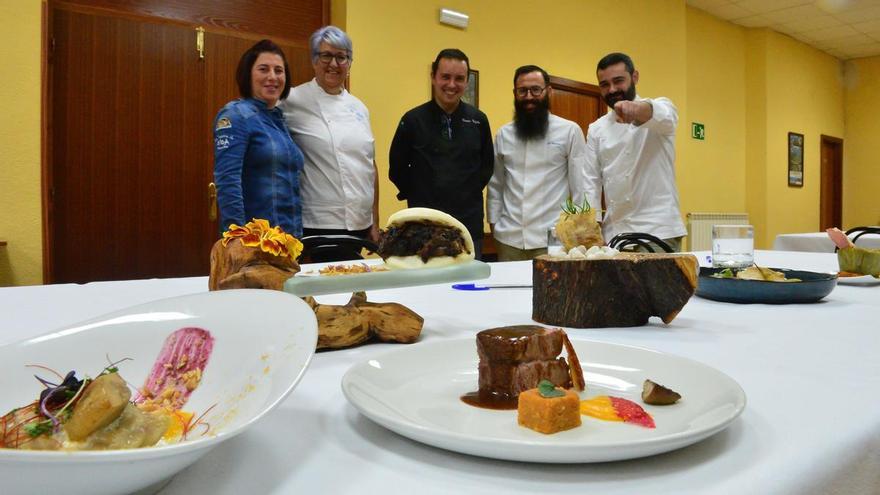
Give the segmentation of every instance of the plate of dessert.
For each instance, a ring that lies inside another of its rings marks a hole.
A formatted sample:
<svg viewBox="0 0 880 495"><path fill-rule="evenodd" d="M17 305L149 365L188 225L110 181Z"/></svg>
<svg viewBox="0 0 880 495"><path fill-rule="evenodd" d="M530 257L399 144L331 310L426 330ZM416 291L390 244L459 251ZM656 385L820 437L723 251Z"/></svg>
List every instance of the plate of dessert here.
<svg viewBox="0 0 880 495"><path fill-rule="evenodd" d="M845 285L872 286L880 284L880 278L870 275L842 271L838 273L838 284Z"/></svg>
<svg viewBox="0 0 880 495"><path fill-rule="evenodd" d="M880 249L875 249L856 246L848 236L837 228L829 228L826 232L837 248L837 256L840 269L838 276L838 283L846 285L880 285ZM873 231L872 227L864 230Z"/></svg>
<svg viewBox="0 0 880 495"><path fill-rule="evenodd" d="M588 463L631 459L663 453L690 445L723 430L742 413L747 401L743 390L733 379L715 369L692 360L636 347L583 340L570 340L562 329L524 325L484 330L474 338L443 340L400 349L352 366L343 378L342 389L349 402L363 415L394 432L429 445L461 453L498 459L545 463Z"/></svg>
<svg viewBox="0 0 880 495"><path fill-rule="evenodd" d="M158 490L171 477L200 458L212 448L247 429L276 406L293 390L309 365L317 340L317 325L313 311L302 300L279 291L255 290L226 290L165 299L125 309L0 348L0 368L4 377L0 405L0 470L5 494L46 493L73 493L110 494Z"/></svg>
<svg viewBox="0 0 880 495"><path fill-rule="evenodd" d="M701 267L696 293L700 297L723 302L744 303L784 304L817 302L832 292L838 281L838 274L754 266L740 269Z"/></svg>
<svg viewBox="0 0 880 495"><path fill-rule="evenodd" d="M384 264L362 263L335 265L318 270L307 270L285 281L283 290L298 296L308 296L474 280L484 279L490 276L491 270L488 264L475 260L473 240L464 225L452 216L438 210L426 208L408 208L394 213L389 219L377 254L384 260Z"/></svg>

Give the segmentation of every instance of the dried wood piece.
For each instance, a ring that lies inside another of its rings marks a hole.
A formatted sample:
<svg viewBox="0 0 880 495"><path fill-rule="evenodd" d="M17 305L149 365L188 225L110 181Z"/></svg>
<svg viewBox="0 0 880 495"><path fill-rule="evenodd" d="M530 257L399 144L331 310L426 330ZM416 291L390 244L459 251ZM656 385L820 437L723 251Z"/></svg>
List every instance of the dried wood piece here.
<svg viewBox="0 0 880 495"><path fill-rule="evenodd" d="M295 260L286 256L280 256L262 251L261 248L244 246L238 239L233 239L224 246L222 238L214 244L210 256L211 270L209 280L209 291L218 290L248 288L260 288L276 290L282 290L284 282L299 271L299 266Z"/></svg>
<svg viewBox="0 0 880 495"><path fill-rule="evenodd" d="M355 292L346 305L327 305L319 304L311 297L303 298L315 312L318 323L318 349L336 349L362 344L373 337L384 342L413 343L418 339L424 322L423 318L408 308L398 303L368 303L364 292Z"/></svg>
<svg viewBox="0 0 880 495"><path fill-rule="evenodd" d="M533 260L533 320L546 324L580 328L619 327L641 326L647 323L650 316L658 316L666 323L671 322L693 294L696 288L698 264L695 256L687 254L622 253L614 258L603 260L576 260L541 256Z"/></svg>

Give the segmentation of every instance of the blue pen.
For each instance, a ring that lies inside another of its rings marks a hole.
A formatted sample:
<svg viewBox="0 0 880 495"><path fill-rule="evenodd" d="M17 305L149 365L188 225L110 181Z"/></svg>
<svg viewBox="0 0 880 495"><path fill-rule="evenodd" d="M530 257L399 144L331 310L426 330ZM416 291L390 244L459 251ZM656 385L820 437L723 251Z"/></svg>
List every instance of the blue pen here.
<svg viewBox="0 0 880 495"><path fill-rule="evenodd" d="M467 284L456 284L452 285L452 289L467 291L483 291L491 289L508 288L532 288L532 285L520 284L492 284L478 285L471 283Z"/></svg>

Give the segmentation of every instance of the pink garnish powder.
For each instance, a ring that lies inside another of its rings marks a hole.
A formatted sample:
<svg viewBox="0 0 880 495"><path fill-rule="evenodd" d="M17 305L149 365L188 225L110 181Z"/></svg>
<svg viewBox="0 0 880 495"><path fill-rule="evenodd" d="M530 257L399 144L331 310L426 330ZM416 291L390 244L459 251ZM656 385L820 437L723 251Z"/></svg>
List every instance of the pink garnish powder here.
<svg viewBox="0 0 880 495"><path fill-rule="evenodd" d="M184 406L193 390L198 386L213 349L214 339L207 330L194 327L186 327L176 331L167 337L150 373L141 390L136 402L148 406L160 407L171 410L179 410Z"/></svg>
<svg viewBox="0 0 880 495"><path fill-rule="evenodd" d="M626 422L640 425L649 428L655 428L655 424L653 418L639 405L626 399L610 396L611 403L614 408L616 413Z"/></svg>

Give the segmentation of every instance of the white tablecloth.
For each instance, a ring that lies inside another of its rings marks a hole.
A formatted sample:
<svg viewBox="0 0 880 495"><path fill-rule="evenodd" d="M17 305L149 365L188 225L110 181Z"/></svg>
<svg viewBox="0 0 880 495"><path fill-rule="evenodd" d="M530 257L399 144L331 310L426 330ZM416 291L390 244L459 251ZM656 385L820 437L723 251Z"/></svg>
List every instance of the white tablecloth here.
<svg viewBox="0 0 880 495"><path fill-rule="evenodd" d="M779 251L824 252L830 253L834 252L835 246L826 233L822 232L806 233L783 234L777 235L772 249ZM872 234L863 234L857 241L858 246L870 248L880 248L880 235Z"/></svg>
<svg viewBox="0 0 880 495"><path fill-rule="evenodd" d="M380 493L384 494L511 493L643 494L648 493L732 493L777 494L880 493L880 287L838 286L824 301L815 304L782 306L725 304L694 297L669 326L653 319L649 326L622 329L570 330L573 337L641 346L692 358L717 368L740 382L749 399L745 412L728 429L694 446L654 457L614 463L574 465L541 465L491 460L449 452L417 443L388 431L359 415L340 393L340 378L351 365L400 346L380 344L317 354L303 381L283 404L246 433L224 443L173 480L161 494L267 494ZM4 315L0 345L118 309L155 299L207 290L207 278L186 278L0 289L0 313ZM531 292L527 288L463 293L444 285L369 292L370 300L401 302L426 317L422 342L470 335L488 327L531 322ZM766 265L836 272L836 257L828 254L757 251L757 262ZM494 283L531 282L530 262L492 264ZM342 303L348 296L320 296L321 302ZM708 253L697 253L704 263Z"/></svg>

